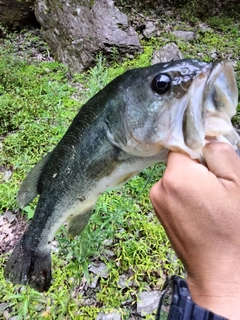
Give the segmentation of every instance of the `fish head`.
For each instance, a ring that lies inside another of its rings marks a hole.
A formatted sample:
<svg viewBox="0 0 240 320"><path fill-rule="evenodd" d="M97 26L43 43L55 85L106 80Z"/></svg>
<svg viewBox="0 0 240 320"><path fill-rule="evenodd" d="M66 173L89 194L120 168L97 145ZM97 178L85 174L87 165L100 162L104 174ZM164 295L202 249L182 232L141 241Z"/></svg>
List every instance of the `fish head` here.
<svg viewBox="0 0 240 320"><path fill-rule="evenodd" d="M234 130L229 119L236 113L237 99L237 86L232 65L227 61L221 61L213 63L208 63L193 59L185 59L166 63L160 63L149 67L131 70L125 74L127 84L124 91L124 135L112 137L116 144L129 153L135 156L148 157L157 155L165 148L174 151L182 151L187 153L193 158L200 158L205 141L206 136L216 137L230 134L235 136Z"/></svg>

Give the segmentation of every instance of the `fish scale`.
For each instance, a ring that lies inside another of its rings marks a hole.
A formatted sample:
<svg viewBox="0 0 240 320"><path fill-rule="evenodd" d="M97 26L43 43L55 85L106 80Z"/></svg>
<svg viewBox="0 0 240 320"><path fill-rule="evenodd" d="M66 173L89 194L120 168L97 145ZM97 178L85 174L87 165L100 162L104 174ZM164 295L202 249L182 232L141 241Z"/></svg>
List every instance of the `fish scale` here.
<svg viewBox="0 0 240 320"><path fill-rule="evenodd" d="M68 220L68 232L71 237L80 234L88 223L96 202L101 194L108 189L119 187L145 168L157 162L166 161L169 150L189 153L190 157L201 159L205 136L221 141L228 141L236 150L240 147L239 138L230 121L231 116L236 112L237 100L237 87L232 65L227 61L221 61L208 64L194 59L184 59L131 70L116 78L92 98L82 107L65 134L56 147L32 169L23 182L17 197L20 207L26 206L39 193L39 200L31 224L12 253L5 267L5 277L13 282L28 285L39 291L47 291L51 284L51 242L60 226Z"/></svg>

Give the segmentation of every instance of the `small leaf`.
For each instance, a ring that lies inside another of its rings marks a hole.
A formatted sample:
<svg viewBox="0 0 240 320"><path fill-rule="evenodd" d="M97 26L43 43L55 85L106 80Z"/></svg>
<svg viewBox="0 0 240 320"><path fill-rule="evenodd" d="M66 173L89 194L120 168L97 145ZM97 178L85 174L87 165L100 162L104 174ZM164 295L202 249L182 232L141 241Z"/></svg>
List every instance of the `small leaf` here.
<svg viewBox="0 0 240 320"><path fill-rule="evenodd" d="M28 220L32 219L32 218L34 215L34 211L30 206L26 206L23 210L27 213Z"/></svg>

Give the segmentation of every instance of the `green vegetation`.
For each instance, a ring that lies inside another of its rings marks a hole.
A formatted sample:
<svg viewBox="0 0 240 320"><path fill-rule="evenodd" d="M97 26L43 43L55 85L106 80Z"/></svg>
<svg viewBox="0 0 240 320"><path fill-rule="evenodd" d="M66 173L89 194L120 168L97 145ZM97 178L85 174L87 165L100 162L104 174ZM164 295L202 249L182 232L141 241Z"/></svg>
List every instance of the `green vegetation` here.
<svg viewBox="0 0 240 320"><path fill-rule="evenodd" d="M162 17L163 20L166 19L165 14L166 11L170 10L172 11L171 15L177 20L179 19L187 21L194 24L196 22L200 19L203 21L211 17L220 17L224 19L227 18L239 19L240 15L240 4L238 0L227 0L223 1L219 0L211 0L213 1L205 0L200 1L198 0L148 0L143 1L131 0L116 0L115 3L128 13L129 8L134 8L138 12L144 12L150 15L154 13Z"/></svg>
<svg viewBox="0 0 240 320"><path fill-rule="evenodd" d="M148 197L150 187L163 174L164 164L158 164L148 168L119 190L106 192L99 199L90 223L81 235L72 240L67 238L64 226L57 234L58 247L53 252L53 283L48 293L41 294L29 288L7 283L3 277L3 266L8 254L2 255L0 259L0 301L7 303L6 312L19 319L95 319L100 311L109 312L116 310L122 314L122 319L129 319L130 308L123 307L127 299L132 307L136 302L136 295L143 290L159 289L168 274L183 273L182 265L173 252L163 229L157 221ZM186 57L195 57L209 61L216 58L225 58L234 60L238 83L240 87L239 40L240 42L239 23L230 18L209 18L208 22L211 27L204 30L195 26L182 22L174 29L195 30L198 34L194 41L186 42L174 38L168 33L162 33L160 39L153 39L143 42L144 52L133 60L126 60L119 66L116 61L108 65L102 56L98 57L96 67L80 75L71 74L63 65L55 62L37 62L27 48L23 57L19 57L16 49L17 43L17 34L9 35L8 39L2 41L0 49L0 212L17 209L16 194L21 182L31 167L56 145L82 104L115 77L130 68L149 65L153 51L167 43L168 39L174 39ZM107 269L107 276L99 278L96 288L91 287L96 278L89 270L89 264L103 262ZM36 202L32 203L21 213L31 219ZM30 33L27 37L27 43L42 41ZM12 171L12 176L8 181L5 176L6 169ZM120 285L121 276L126 276L126 285ZM155 319L150 314L146 319ZM238 115L233 121L239 122Z"/></svg>

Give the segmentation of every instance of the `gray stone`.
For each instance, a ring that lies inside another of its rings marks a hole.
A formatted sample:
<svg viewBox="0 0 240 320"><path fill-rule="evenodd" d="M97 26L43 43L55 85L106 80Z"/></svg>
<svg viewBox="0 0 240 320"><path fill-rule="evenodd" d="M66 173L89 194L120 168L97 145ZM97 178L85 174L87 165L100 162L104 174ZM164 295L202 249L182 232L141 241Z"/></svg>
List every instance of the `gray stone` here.
<svg viewBox="0 0 240 320"><path fill-rule="evenodd" d="M109 239L104 239L106 240L103 240L102 244L106 246L111 246L113 244L113 240Z"/></svg>
<svg viewBox="0 0 240 320"><path fill-rule="evenodd" d="M208 25L203 23L199 23L198 28L201 29L202 32L213 32L213 29L208 26Z"/></svg>
<svg viewBox="0 0 240 320"><path fill-rule="evenodd" d="M101 264L96 265L98 264L91 264L89 267L89 271L95 274L101 276L99 277L107 278L108 274L108 270L106 265L103 263L99 263Z"/></svg>
<svg viewBox="0 0 240 320"><path fill-rule="evenodd" d="M172 252L167 254L168 261L170 261L174 263L176 263L178 259L178 258L174 252L172 250Z"/></svg>
<svg viewBox="0 0 240 320"><path fill-rule="evenodd" d="M191 31L179 31L178 30L171 32L173 35L180 39L182 39L186 41L190 41L194 39L195 37L195 33Z"/></svg>
<svg viewBox="0 0 240 320"><path fill-rule="evenodd" d="M133 299L129 299L124 301L121 303L121 306L124 306L133 305L134 301Z"/></svg>
<svg viewBox="0 0 240 320"><path fill-rule="evenodd" d="M177 60L185 58L175 43L169 43L162 47L161 49L154 52L151 64L155 64L161 62L167 62L173 60Z"/></svg>
<svg viewBox="0 0 240 320"><path fill-rule="evenodd" d="M148 21L146 24L146 26L144 30L143 31L144 36L148 38L149 38L154 35L157 29L155 25L152 21Z"/></svg>
<svg viewBox="0 0 240 320"><path fill-rule="evenodd" d="M152 314L157 309L161 295L161 292L153 291L151 292L142 292L138 295L137 302L137 313L138 313L142 316L146 315L147 314Z"/></svg>
<svg viewBox="0 0 240 320"><path fill-rule="evenodd" d="M217 58L217 53L216 49L212 49L209 53L212 58L215 59Z"/></svg>
<svg viewBox="0 0 240 320"><path fill-rule="evenodd" d="M104 256L108 257L112 257L116 254L111 250L106 249L106 250L103 251Z"/></svg>
<svg viewBox="0 0 240 320"><path fill-rule="evenodd" d="M89 286L90 288L95 289L97 286L98 281L99 277L98 275L94 275L96 276L92 276L94 277L92 278L90 283Z"/></svg>
<svg viewBox="0 0 240 320"><path fill-rule="evenodd" d="M97 316L96 320L121 320L121 314L116 312L114 312L106 314L102 312L100 312Z"/></svg>
<svg viewBox="0 0 240 320"><path fill-rule="evenodd" d="M83 306L93 306L96 302L97 301L93 298L86 298L88 299L84 299L84 301L82 303Z"/></svg>
<svg viewBox="0 0 240 320"><path fill-rule="evenodd" d="M6 211L3 217L10 223L12 223L15 219L16 221L16 216L10 211Z"/></svg>
<svg viewBox="0 0 240 320"><path fill-rule="evenodd" d="M79 0L69 0L65 1L59 0L37 0L35 8L36 17L42 27L42 35L50 47L55 59L64 63L75 72L80 72L85 69L91 67L95 62L96 56L99 52L103 52L106 56L110 57L113 52L113 48L117 49L121 56L138 52L141 48L137 34L133 28L129 25L127 16L120 11L114 4L113 0L96 0L92 2L87 0L83 1Z"/></svg>
<svg viewBox="0 0 240 320"><path fill-rule="evenodd" d="M3 313L3 318L4 320L8 320L11 319L11 316L9 312L7 311L9 310L5 310Z"/></svg>
<svg viewBox="0 0 240 320"><path fill-rule="evenodd" d="M6 303L0 303L0 315L2 315L4 311L8 306L8 304Z"/></svg>
<svg viewBox="0 0 240 320"><path fill-rule="evenodd" d="M120 275L119 277L118 284L121 288L129 287L134 283L130 280L129 280L128 276L127 276L123 274L124 275Z"/></svg>
<svg viewBox="0 0 240 320"><path fill-rule="evenodd" d="M4 172L4 180L7 181L9 180L12 174L12 171L8 170Z"/></svg>

